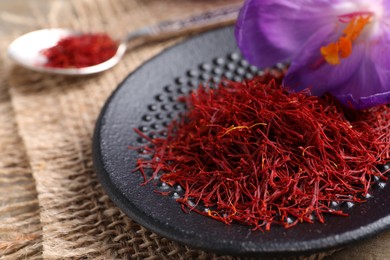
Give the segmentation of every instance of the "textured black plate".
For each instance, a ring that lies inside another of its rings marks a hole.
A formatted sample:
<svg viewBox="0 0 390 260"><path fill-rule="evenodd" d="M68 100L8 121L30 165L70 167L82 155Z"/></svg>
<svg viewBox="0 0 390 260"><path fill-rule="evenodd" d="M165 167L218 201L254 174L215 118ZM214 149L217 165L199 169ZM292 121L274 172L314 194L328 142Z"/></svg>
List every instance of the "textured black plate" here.
<svg viewBox="0 0 390 260"><path fill-rule="evenodd" d="M99 179L112 200L130 217L143 226L163 236L193 247L224 254L243 255L279 255L306 254L339 247L366 238L386 229L390 226L390 208L387 201L390 196L390 187L384 183L378 182L373 189L370 197L366 203L357 205L349 204L340 205L349 213L350 217L326 216L326 224L300 224L288 230L274 225L269 232L251 231L249 227L241 225L227 225L194 213L185 214L173 198L180 193L180 188L176 187L178 192L172 196L162 196L152 191L159 189L165 189L164 185L157 182L144 186L139 186L143 180L140 174L132 171L135 166L136 158L140 156L139 151L130 150L127 146L138 146L145 141L133 132L133 128L138 128L146 134L153 136L153 132L163 130L169 121L183 109L176 101L177 96L187 93L201 82L210 82L217 81L223 76L237 81L259 72L242 60L235 45L232 28L228 27L200 35L165 51L142 66L126 78L112 95L102 111L96 126L94 140L94 163Z"/></svg>

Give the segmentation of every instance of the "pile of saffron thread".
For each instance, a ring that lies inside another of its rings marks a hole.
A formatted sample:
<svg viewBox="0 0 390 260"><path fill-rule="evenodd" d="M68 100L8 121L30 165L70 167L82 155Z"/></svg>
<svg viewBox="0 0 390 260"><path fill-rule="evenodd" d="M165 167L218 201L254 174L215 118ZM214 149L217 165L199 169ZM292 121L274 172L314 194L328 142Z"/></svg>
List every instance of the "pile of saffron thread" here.
<svg viewBox="0 0 390 260"><path fill-rule="evenodd" d="M272 224L280 224L287 228L302 222L324 221L324 214L348 215L341 209L332 207L332 203L351 202L364 202L375 176L386 180L385 174L377 169L377 165L386 164L389 158L389 142L390 112L388 107L383 106L364 111L350 111L343 109L330 97L320 98L300 93L288 94L280 85L282 76L274 77L269 74L248 81L240 82L230 82L215 89L209 89L201 86L190 95L181 98L188 106L187 112L168 126L167 137L151 139L136 129L137 133L151 142L143 148L152 157L138 159L136 169L142 173L146 184L161 174L160 180L170 185L180 185L184 190L184 195L177 200L185 211L191 210L229 224L235 222L251 226L255 229L269 230ZM153 171L153 177L147 175L148 169Z"/></svg>
<svg viewBox="0 0 390 260"><path fill-rule="evenodd" d="M42 53L48 60L43 66L57 68L81 68L96 65L108 60L115 55L118 47L118 43L105 34L101 33L94 34L84 34L68 36L63 38L54 46L42 51Z"/></svg>

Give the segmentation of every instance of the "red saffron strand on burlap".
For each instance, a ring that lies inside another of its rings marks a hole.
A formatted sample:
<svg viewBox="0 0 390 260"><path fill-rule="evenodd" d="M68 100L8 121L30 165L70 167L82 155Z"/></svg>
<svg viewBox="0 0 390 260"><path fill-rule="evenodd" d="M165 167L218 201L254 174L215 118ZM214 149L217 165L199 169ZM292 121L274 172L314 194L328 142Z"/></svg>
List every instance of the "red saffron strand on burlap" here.
<svg viewBox="0 0 390 260"><path fill-rule="evenodd" d="M271 224L280 224L287 228L302 222L324 221L324 214L347 215L340 209L331 208L331 202L363 202L369 190L375 176L387 179L375 166L387 163L389 156L389 136L390 112L387 106L378 107L365 111L345 111L330 97L320 98L300 93L288 94L280 85L282 76L275 78L268 73L264 76L241 82L225 82L226 87L220 86L216 89L211 89L200 86L198 90L183 98L189 108L182 118L174 121L169 125L167 137L150 139L152 147L147 144L145 152L151 155L151 159L140 158L137 162L137 168L144 176L146 183L162 173L160 180L170 185L180 185L184 190L184 195L177 200L183 208L195 211L228 224L235 222L251 226L255 229L270 229ZM148 168L153 170L153 176L149 178L145 172ZM205 209L196 206L201 204Z"/></svg>

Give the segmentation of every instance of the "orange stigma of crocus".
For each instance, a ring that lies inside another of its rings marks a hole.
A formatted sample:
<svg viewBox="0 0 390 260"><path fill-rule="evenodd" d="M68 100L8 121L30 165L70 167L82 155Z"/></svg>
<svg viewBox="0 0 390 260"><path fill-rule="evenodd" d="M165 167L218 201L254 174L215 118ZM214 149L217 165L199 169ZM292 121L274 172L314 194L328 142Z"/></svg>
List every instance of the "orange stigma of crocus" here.
<svg viewBox="0 0 390 260"><path fill-rule="evenodd" d="M325 46L320 49L322 55L326 62L332 65L336 65L340 64L340 58L346 58L350 56L352 52L352 44L359 36L365 27L369 22L371 18L371 15L360 15L352 18L346 28L344 29L343 34L338 40L337 42L333 42Z"/></svg>

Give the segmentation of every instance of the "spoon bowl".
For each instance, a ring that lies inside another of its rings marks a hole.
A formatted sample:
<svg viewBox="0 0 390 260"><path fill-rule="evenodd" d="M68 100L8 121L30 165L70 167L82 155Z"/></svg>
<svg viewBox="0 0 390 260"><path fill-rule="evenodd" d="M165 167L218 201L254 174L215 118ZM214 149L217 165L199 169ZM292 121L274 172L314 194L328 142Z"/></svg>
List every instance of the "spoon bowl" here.
<svg viewBox="0 0 390 260"><path fill-rule="evenodd" d="M106 70L116 65L120 61L126 50L126 43L120 43L116 52L115 55L105 62L92 66L80 68L57 68L44 66L47 60L45 56L42 52L45 49L55 46L60 39L74 35L80 35L80 32L56 28L58 29L44 29L30 32L18 38L11 43L8 48L8 54L11 59L22 66L31 70L48 73L66 75L85 75L98 73Z"/></svg>

